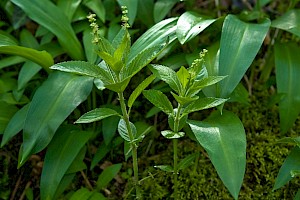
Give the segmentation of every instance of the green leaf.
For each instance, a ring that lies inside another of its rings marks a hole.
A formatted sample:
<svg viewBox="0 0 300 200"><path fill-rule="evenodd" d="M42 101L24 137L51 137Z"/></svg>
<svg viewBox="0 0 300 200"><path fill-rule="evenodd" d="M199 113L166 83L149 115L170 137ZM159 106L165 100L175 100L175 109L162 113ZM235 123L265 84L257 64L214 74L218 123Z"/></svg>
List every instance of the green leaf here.
<svg viewBox="0 0 300 200"><path fill-rule="evenodd" d="M186 68L182 66L177 73L176 73L179 80L183 88L184 89L185 89L188 83L191 79L191 76L189 72Z"/></svg>
<svg viewBox="0 0 300 200"><path fill-rule="evenodd" d="M162 171L169 172L174 172L174 168L173 170L172 166L168 165L158 165L153 167L158 168L162 170Z"/></svg>
<svg viewBox="0 0 300 200"><path fill-rule="evenodd" d="M68 1L62 0L58 0L57 3L57 7L59 7L67 17L69 21L72 21L73 17L73 16L75 13L75 12L78 8L82 0L76 0Z"/></svg>
<svg viewBox="0 0 300 200"><path fill-rule="evenodd" d="M196 158L197 154L198 153L194 153L190 155L189 155L183 159L179 162L177 168L179 169L177 170L182 170L190 166Z"/></svg>
<svg viewBox="0 0 300 200"><path fill-rule="evenodd" d="M136 0L117 0L117 2L118 2L120 6L126 6L128 10L128 15L127 13L129 20L129 25L132 26L135 20L137 12L138 2L140 1Z"/></svg>
<svg viewBox="0 0 300 200"><path fill-rule="evenodd" d="M204 78L200 80L196 80L190 89L188 95L196 94L201 90L206 87L213 85L217 83L227 77L225 76L207 76L209 77L204 77Z"/></svg>
<svg viewBox="0 0 300 200"><path fill-rule="evenodd" d="M155 76L153 75L151 75L148 77L137 86L137 87L131 94L128 101L128 107L132 107L133 104L137 97L141 94L144 89L150 85L155 78Z"/></svg>
<svg viewBox="0 0 300 200"><path fill-rule="evenodd" d="M103 171L98 178L97 183L97 187L98 191L100 189L106 188L109 183L109 182L113 180L113 179L117 174L120 170L122 166L121 162L120 164L115 164L108 167L103 170Z"/></svg>
<svg viewBox="0 0 300 200"><path fill-rule="evenodd" d="M300 189L299 189L296 194L293 200L299 200L300 198Z"/></svg>
<svg viewBox="0 0 300 200"><path fill-rule="evenodd" d="M78 190L70 197L70 200L89 200L89 198L94 194L86 188L82 188Z"/></svg>
<svg viewBox="0 0 300 200"><path fill-rule="evenodd" d="M182 115L185 115L194 112L210 108L215 107L222 104L228 100L226 99L210 97L204 97L206 98L201 98L194 101L185 108Z"/></svg>
<svg viewBox="0 0 300 200"><path fill-rule="evenodd" d="M0 69L14 65L21 63L26 61L26 59L22 57L16 56L8 56L10 57L1 58L0 63Z"/></svg>
<svg viewBox="0 0 300 200"><path fill-rule="evenodd" d="M55 35L57 36L58 40L61 45L73 59L80 60L84 60L84 55L82 47L72 27L70 22L65 14L55 5L51 1L47 0L42 1L38 0L12 0L12 2L22 9L30 18L47 29Z"/></svg>
<svg viewBox="0 0 300 200"><path fill-rule="evenodd" d="M90 169L92 170L106 155L110 152L110 150L109 145L108 147L105 143L101 143L97 150L97 151L94 156L92 160Z"/></svg>
<svg viewBox="0 0 300 200"><path fill-rule="evenodd" d="M176 107L174 110L174 114L172 115L168 115L168 121L169 127L170 127L172 131L175 131L175 122L174 124L176 114L178 109ZM179 123L177 129L177 131L180 131L186 124L188 117L188 115L183 115L185 116L181 116L179 119Z"/></svg>
<svg viewBox="0 0 300 200"><path fill-rule="evenodd" d="M275 28L281 29L287 31L300 37L300 10L298 9L291 9L278 18L272 21L272 22L271 26Z"/></svg>
<svg viewBox="0 0 300 200"><path fill-rule="evenodd" d="M77 106L87 98L92 88L93 82L92 78L83 77L59 72L53 72L45 82L39 87L34 96L30 105L23 130L23 143L20 166L24 164L24 163L31 154L36 153L44 149L49 143L58 127Z"/></svg>
<svg viewBox="0 0 300 200"><path fill-rule="evenodd" d="M153 26L154 24L153 18L154 6L154 0L143 0L138 2L138 6L137 15L141 22L149 28Z"/></svg>
<svg viewBox="0 0 300 200"><path fill-rule="evenodd" d="M185 97L179 96L171 91L171 93L177 102L181 104L182 105L184 105L194 101L198 99L199 97L200 96L189 97Z"/></svg>
<svg viewBox="0 0 300 200"><path fill-rule="evenodd" d="M121 115L119 113L112 109L108 108L97 108L84 114L74 123L89 123L101 120L108 117L113 116L117 116L121 117Z"/></svg>
<svg viewBox="0 0 300 200"><path fill-rule="evenodd" d="M170 12L172 8L179 0L158 0L154 5L154 14L153 12L154 18L154 22L157 23L164 19L169 12Z"/></svg>
<svg viewBox="0 0 300 200"><path fill-rule="evenodd" d="M23 106L20 110L15 113L10 120L7 125L4 132L1 143L1 147L2 147L11 139L23 129L24 125L24 124L29 107L30 104L26 104L28 105ZM5 111L3 110L1 109L1 111ZM10 112L5 112L8 113ZM2 102L1 104L3 104Z"/></svg>
<svg viewBox="0 0 300 200"><path fill-rule="evenodd" d="M186 12L180 16L177 22L177 28L176 32L178 39L179 40L182 45L196 36L204 30L214 22L217 20L215 19L207 19L204 17L194 12L189 11L187 12Z"/></svg>
<svg viewBox="0 0 300 200"><path fill-rule="evenodd" d="M41 177L41 187L40 185L41 193L41 199L53 199L59 184L63 177L82 148L89 139L93 134L93 132L82 131L74 130L74 127L65 127L58 130L48 147L43 166L43 169Z"/></svg>
<svg viewBox="0 0 300 200"><path fill-rule="evenodd" d="M171 103L167 97L166 95L165 95L161 92L160 91L151 89L152 90L147 90L143 91L143 95L155 106L161 110L165 113L169 115L172 115L173 113L173 107Z"/></svg>
<svg viewBox="0 0 300 200"><path fill-rule="evenodd" d="M129 131L128 131L126 123L124 119L120 119L118 126L118 131L121 137L126 141L130 142L131 140L131 138L129 136ZM135 137L137 132L135 125L133 123L129 122L132 135Z"/></svg>
<svg viewBox="0 0 300 200"><path fill-rule="evenodd" d="M102 2L102 0L83 0L83 4L93 11L101 20L104 23L105 22L106 10Z"/></svg>
<svg viewBox="0 0 300 200"><path fill-rule="evenodd" d="M129 34L127 30L128 29L122 28L120 32L121 33L123 33L122 36L120 43L115 51L113 56L116 60L120 62L124 62L127 58L128 55L130 51L131 43L131 39Z"/></svg>
<svg viewBox="0 0 300 200"><path fill-rule="evenodd" d="M183 91L183 88L181 83L175 71L174 71L170 68L166 66L154 64L151 64L149 68L155 76L166 82L173 90L179 94Z"/></svg>
<svg viewBox="0 0 300 200"><path fill-rule="evenodd" d="M92 196L88 199L91 200L106 200L105 196L101 193L95 192L93 192Z"/></svg>
<svg viewBox="0 0 300 200"><path fill-rule="evenodd" d="M58 63L50 67L52 69L58 70L60 71L72 73L81 75L90 76L92 77L102 79L100 80L104 82L104 84L109 84L113 81L110 74L102 68L96 65L92 64L88 62L82 61L66 61L68 62L64 62Z"/></svg>
<svg viewBox="0 0 300 200"><path fill-rule="evenodd" d="M293 177L292 178L291 171L294 170L300 170L300 149L298 146L293 148L289 155L288 155L280 169L276 179L275 182L273 190L279 189L280 188L290 181Z"/></svg>
<svg viewBox="0 0 300 200"><path fill-rule="evenodd" d="M137 73L144 67L150 63L154 58L156 58L166 45L166 43L163 44L160 44L143 50L137 55L136 56L132 61L127 63L126 65L127 66L122 69L121 74L123 79L134 76Z"/></svg>
<svg viewBox="0 0 300 200"><path fill-rule="evenodd" d="M289 137L286 137L279 140L278 143L282 143L295 144L300 147L300 136L298 137L293 138Z"/></svg>
<svg viewBox="0 0 300 200"><path fill-rule="evenodd" d="M298 46L294 43L288 43L284 44L276 43L275 46L275 61L276 73L277 93L281 94L285 94L283 98L279 103L280 128L283 133L285 133L292 127L300 112L300 92L299 88L300 66L300 59L299 55L300 51Z"/></svg>
<svg viewBox="0 0 300 200"><path fill-rule="evenodd" d="M251 64L260 48L269 29L270 24L270 20L266 19L260 24L247 23L243 22L233 15L228 15L225 19L222 30L220 49L219 70L219 74L211 74L214 75L227 76L229 77L223 80L219 83L220 88L220 92L219 97L227 98L238 84Z"/></svg>
<svg viewBox="0 0 300 200"><path fill-rule="evenodd" d="M5 103L0 101L0 111L1 109L0 116L0 135L4 133L4 131L6 128L11 119L18 110L18 108L16 106ZM2 142L3 144L3 141Z"/></svg>
<svg viewBox="0 0 300 200"><path fill-rule="evenodd" d="M186 134L183 132L177 132L177 133L170 130L163 130L165 131L161 131L161 133L165 138L170 139L177 139L182 137Z"/></svg>
<svg viewBox="0 0 300 200"><path fill-rule="evenodd" d="M23 57L32 61L38 64L44 68L45 70L49 72L49 67L54 63L53 59L51 55L45 51L38 51L34 49L29 48L20 46L17 45L14 40L13 40L9 37L1 32L0 33L0 53L15 55Z"/></svg>
<svg viewBox="0 0 300 200"><path fill-rule="evenodd" d="M87 147L85 146L83 146L80 151L74 159L73 161L66 172L66 174L73 174L80 171L87 169L87 167L85 163L84 162L85 155L87 150Z"/></svg>
<svg viewBox="0 0 300 200"><path fill-rule="evenodd" d="M177 18L171 18L162 21L154 25L135 41L136 42L132 45L131 50L128 56L128 60L127 63L131 63L133 59L143 51L150 48L154 46L162 45L168 38L169 44L176 40L176 24Z"/></svg>
<svg viewBox="0 0 300 200"><path fill-rule="evenodd" d="M198 121L190 121L188 122L199 143L204 147L208 154L213 164L216 169L218 174L227 188L235 199L237 199L242 184L245 171L246 161L246 137L244 128L242 123L236 115L228 111L223 110L222 116L219 111L213 112L207 119L202 122Z"/></svg>
<svg viewBox="0 0 300 200"><path fill-rule="evenodd" d="M95 63L97 59L97 54L95 53L96 49L96 45L93 43L92 42L93 36L90 29L85 29L87 30L83 31L83 41L85 53L86 57L88 62L93 63Z"/></svg>
<svg viewBox="0 0 300 200"><path fill-rule="evenodd" d="M115 92L120 93L118 92L123 92L126 88L128 85L130 81L131 77L127 77L127 78L119 82L114 83L110 84L106 84L105 87Z"/></svg>

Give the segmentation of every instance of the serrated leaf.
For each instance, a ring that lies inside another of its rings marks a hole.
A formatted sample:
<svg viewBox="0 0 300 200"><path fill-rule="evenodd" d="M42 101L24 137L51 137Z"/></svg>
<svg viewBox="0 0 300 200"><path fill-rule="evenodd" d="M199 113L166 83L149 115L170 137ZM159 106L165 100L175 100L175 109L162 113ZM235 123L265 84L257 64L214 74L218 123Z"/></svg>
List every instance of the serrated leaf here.
<svg viewBox="0 0 300 200"><path fill-rule="evenodd" d="M179 80L180 81L183 88L184 90L186 87L186 86L191 79L191 75L190 74L186 68L182 66L177 73L176 73Z"/></svg>
<svg viewBox="0 0 300 200"><path fill-rule="evenodd" d="M119 82L114 83L110 84L106 84L105 87L115 92L120 93L118 92L123 92L125 90L129 83L131 78L129 77Z"/></svg>
<svg viewBox="0 0 300 200"><path fill-rule="evenodd" d="M108 167L103 170L103 171L98 178L97 183L97 190L105 188L109 183L109 182L113 180L113 179L117 174L120 170L122 166L121 162L120 164L115 164Z"/></svg>
<svg viewBox="0 0 300 200"><path fill-rule="evenodd" d="M190 104L184 109L183 114L184 115L194 112L210 108L215 107L224 103L228 100L226 99L210 97L204 97L206 98L201 98L194 101Z"/></svg>
<svg viewBox="0 0 300 200"><path fill-rule="evenodd" d="M125 29L124 32L121 42L114 53L113 57L118 61L120 61L125 62L125 58L127 58L128 54L129 54L131 45L131 41L130 36L127 30L128 29L122 28Z"/></svg>
<svg viewBox="0 0 300 200"><path fill-rule="evenodd" d="M112 109L108 108L97 108L93 110L86 113L79 118L75 123L89 123L101 120L111 116L117 116L121 117L121 115L119 113Z"/></svg>
<svg viewBox="0 0 300 200"><path fill-rule="evenodd" d="M170 68L166 66L153 64L149 66L150 69L154 75L167 83L173 90L179 94L183 91L183 89L179 79L175 71Z"/></svg>
<svg viewBox="0 0 300 200"><path fill-rule="evenodd" d="M280 169L276 179L275 182L273 190L279 189L280 188L290 181L293 177L292 178L291 171L294 170L300 170L300 148L297 146L292 149L292 150L285 160L283 164Z"/></svg>
<svg viewBox="0 0 300 200"><path fill-rule="evenodd" d="M153 167L163 170L161 171L170 172L174 172L174 170L172 166L168 165L158 165Z"/></svg>
<svg viewBox="0 0 300 200"><path fill-rule="evenodd" d="M119 62L116 58L112 56L108 53L103 51L100 51L96 53L105 61L105 62L114 72L118 72L122 69L123 65L122 61L120 64Z"/></svg>
<svg viewBox="0 0 300 200"><path fill-rule="evenodd" d="M144 89L150 85L155 78L155 76L153 75L151 75L148 77L138 85L136 89L132 92L128 100L128 107L132 107L133 104L137 97L141 94Z"/></svg>
<svg viewBox="0 0 300 200"><path fill-rule="evenodd" d="M174 124L175 118L173 117L175 117L177 112L177 108L174 109L174 113L173 115L169 115L168 118L168 122L169 126L173 132L174 130L175 132L175 122ZM187 118L188 120L188 115L183 115L185 116L181 116L179 119L178 128L177 126L177 131L180 131L186 124Z"/></svg>
<svg viewBox="0 0 300 200"><path fill-rule="evenodd" d="M151 103L164 112L169 115L172 115L173 113L173 107L171 103L167 97L166 95L165 95L161 92L160 91L151 89L152 90L147 90L143 91L143 94Z"/></svg>
<svg viewBox="0 0 300 200"><path fill-rule="evenodd" d="M179 169L177 170L182 170L190 166L196 158L197 154L198 153L194 153L194 154L189 155L183 159L179 162L177 168Z"/></svg>
<svg viewBox="0 0 300 200"><path fill-rule="evenodd" d="M244 128L242 123L236 115L228 111L224 110L222 114L218 111L213 112L208 118L203 121L190 121L188 122L192 130L195 135L198 142L204 147L208 154L211 161L216 169L218 174L229 191L235 199L238 199L239 192L242 185L244 175L245 171L246 161L246 136Z"/></svg>
<svg viewBox="0 0 300 200"><path fill-rule="evenodd" d="M88 62L82 61L66 61L68 62L64 62L58 63L50 67L52 69L76 74L88 76L101 79L101 81L105 84L109 84L112 82L113 82L111 75L106 71L100 67L96 65L92 64Z"/></svg>
<svg viewBox="0 0 300 200"><path fill-rule="evenodd" d="M171 93L177 102L181 104L182 105L184 105L194 101L198 99L199 98L198 96L190 97L185 97L179 96L171 91Z"/></svg>
<svg viewBox="0 0 300 200"><path fill-rule="evenodd" d="M177 22L177 28L176 32L178 39L179 40L182 45L196 36L201 32L204 30L214 22L217 20L215 19L207 19L204 17L194 12L189 11L184 13L179 17L179 18Z"/></svg>
<svg viewBox="0 0 300 200"><path fill-rule="evenodd" d="M128 131L126 123L124 119L120 119L118 126L118 131L120 135L125 141L130 142L131 140L131 138L129 136L129 129ZM129 122L132 135L135 137L137 133L137 131L135 125L133 123Z"/></svg>
<svg viewBox="0 0 300 200"><path fill-rule="evenodd" d="M170 130L163 130L165 131L161 131L161 133L165 138L170 139L177 139L182 137L186 134L183 132L178 132L176 133Z"/></svg>

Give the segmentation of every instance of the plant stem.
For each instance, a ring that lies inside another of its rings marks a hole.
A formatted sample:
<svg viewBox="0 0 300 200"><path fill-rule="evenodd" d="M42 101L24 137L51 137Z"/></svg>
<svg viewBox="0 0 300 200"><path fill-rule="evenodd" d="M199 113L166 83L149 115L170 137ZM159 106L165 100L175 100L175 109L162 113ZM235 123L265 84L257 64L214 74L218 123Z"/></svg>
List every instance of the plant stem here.
<svg viewBox="0 0 300 200"><path fill-rule="evenodd" d="M136 199L141 199L141 193L139 185L138 170L138 164L137 151L137 147L134 136L131 129L129 117L126 107L126 105L124 97L122 92L119 92L118 94L122 112L124 121L125 121L128 132L129 140L130 138L130 143L132 151L133 166L134 176L134 183L136 191Z"/></svg>

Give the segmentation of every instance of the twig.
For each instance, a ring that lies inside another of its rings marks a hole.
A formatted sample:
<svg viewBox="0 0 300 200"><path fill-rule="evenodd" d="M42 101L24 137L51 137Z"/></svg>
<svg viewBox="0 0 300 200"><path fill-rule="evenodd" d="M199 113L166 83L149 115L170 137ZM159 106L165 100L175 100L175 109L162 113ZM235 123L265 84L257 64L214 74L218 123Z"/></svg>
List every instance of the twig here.
<svg viewBox="0 0 300 200"><path fill-rule="evenodd" d="M32 182L30 181L26 184L25 188L22 193L19 199L19 200L23 200L26 194L26 190L31 186Z"/></svg>
<svg viewBox="0 0 300 200"><path fill-rule="evenodd" d="M81 175L82 175L87 186L92 192L93 188L93 187L85 174L81 169L80 173L81 171Z"/></svg>
<svg viewBox="0 0 300 200"><path fill-rule="evenodd" d="M15 196L20 185L21 180L22 176L22 174L21 174L18 179L15 186L10 198L10 200L14 200L15 198Z"/></svg>

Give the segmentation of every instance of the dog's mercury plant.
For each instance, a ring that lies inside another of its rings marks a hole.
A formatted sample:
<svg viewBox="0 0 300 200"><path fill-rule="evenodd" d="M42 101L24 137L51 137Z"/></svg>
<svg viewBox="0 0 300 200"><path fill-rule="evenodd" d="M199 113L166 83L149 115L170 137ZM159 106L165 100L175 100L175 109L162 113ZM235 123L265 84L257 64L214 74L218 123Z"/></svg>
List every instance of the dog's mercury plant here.
<svg viewBox="0 0 300 200"><path fill-rule="evenodd" d="M152 75L146 79L133 91L128 100L127 106L125 100L123 93L129 83L130 79L153 60L163 49L167 43L149 47L145 49L137 54L133 54L130 50L131 46L131 42L130 35L128 31L129 26L126 7L122 7L122 28L112 42L110 42L99 33L99 27L96 22L96 14L91 14L87 17L90 23L92 29L93 39L93 43L97 46L96 52L102 60L101 62L96 65L91 63L80 61L71 61L59 63L52 66L51 69L74 73L81 75L90 76L99 79L103 82L104 87L117 93L119 100L122 113L121 115L115 110L107 108L98 108L86 113L79 118L75 123L88 123L100 120L112 116L119 116L118 131L120 135L130 146L130 150L125 154L128 155L131 153L133 161L134 178L134 183L136 190L136 198L140 199L142 195L139 187L138 166L137 150L138 144L143 138L147 131L138 134L135 125L130 120L130 110L135 100L148 85L156 78Z"/></svg>
<svg viewBox="0 0 300 200"><path fill-rule="evenodd" d="M153 104L158 108L168 115L168 121L170 130L163 130L161 133L165 138L173 140L173 149L174 153L173 160L173 167L165 165L156 166L156 167L168 172L174 172L174 198L177 199L177 175L179 171L189 165L193 156L190 156L178 163L177 150L178 138L184 137L185 133L182 130L188 119L188 114L193 112L218 106L224 103L227 99L208 97L202 97L198 96L201 90L206 87L214 84L222 80L225 76L209 76L204 64L204 57L207 50L204 49L200 54L200 58L195 60L189 68L182 67L176 72L167 66L159 65L150 65L150 68L154 75L168 84L172 90L171 93L177 103L176 109L174 108L171 102L166 95L159 91L151 89L143 91L144 96Z"/></svg>

